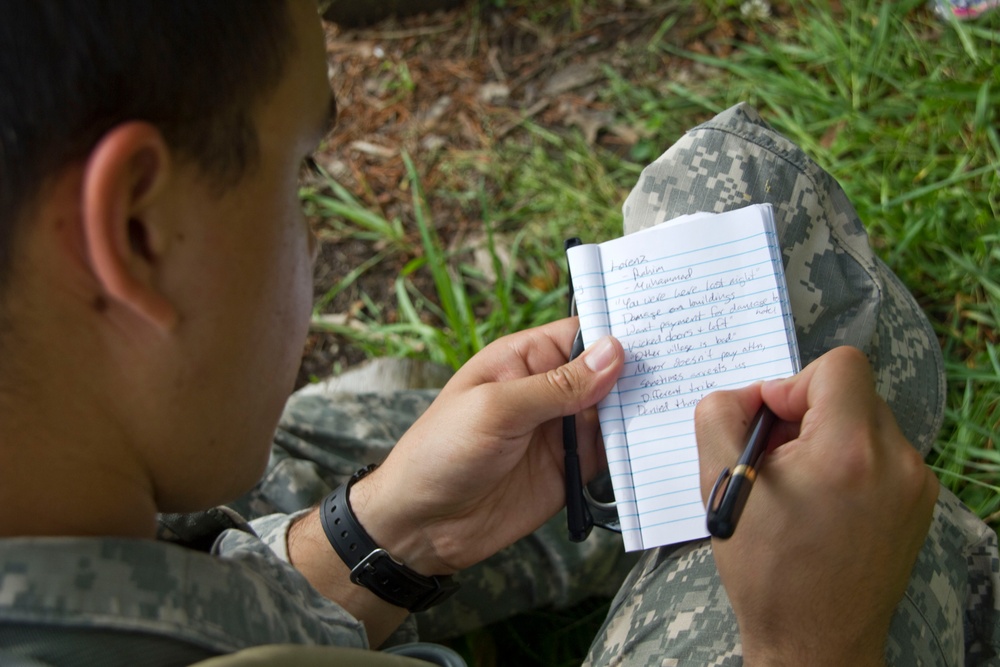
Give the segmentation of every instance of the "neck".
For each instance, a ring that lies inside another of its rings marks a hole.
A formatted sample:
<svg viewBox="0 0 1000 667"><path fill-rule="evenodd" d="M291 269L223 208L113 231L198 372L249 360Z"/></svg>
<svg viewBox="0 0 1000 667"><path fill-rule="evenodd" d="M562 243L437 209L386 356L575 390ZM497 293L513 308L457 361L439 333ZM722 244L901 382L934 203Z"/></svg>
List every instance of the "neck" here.
<svg viewBox="0 0 1000 667"><path fill-rule="evenodd" d="M0 433L4 434L0 446L0 536L113 536L151 538L155 535L156 506L152 485L124 439L100 417L100 411L85 408L85 400L56 401L24 391L23 385L16 395L0 394Z"/></svg>

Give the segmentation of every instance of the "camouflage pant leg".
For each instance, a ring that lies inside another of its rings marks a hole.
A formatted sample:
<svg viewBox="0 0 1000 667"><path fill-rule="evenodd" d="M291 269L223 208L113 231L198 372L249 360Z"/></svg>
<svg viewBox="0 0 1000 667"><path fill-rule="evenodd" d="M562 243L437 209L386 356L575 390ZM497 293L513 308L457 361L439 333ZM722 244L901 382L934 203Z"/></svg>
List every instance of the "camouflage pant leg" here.
<svg viewBox="0 0 1000 667"><path fill-rule="evenodd" d="M402 390L393 392L325 395L293 394L287 403L274 438L269 461L263 477L251 491L231 506L250 519L273 513L291 513L313 506L365 464L382 462L399 438L436 397L437 390Z"/></svg>
<svg viewBox="0 0 1000 667"><path fill-rule="evenodd" d="M952 493L942 489L927 540L915 565L907 591L892 620L886 654L888 665L931 667L991 664L1000 654L1000 634L995 601L999 583L996 534L971 513ZM716 570L708 540L646 552L619 592L585 664L595 666L737 666L743 664L736 621Z"/></svg>
<svg viewBox="0 0 1000 667"><path fill-rule="evenodd" d="M739 104L687 133L646 168L624 204L624 233L632 234L663 221L699 211L723 212L753 204L772 204L801 359L803 367L837 345L852 345L865 353L871 363L878 393L886 400L906 438L926 457L944 420L945 376L940 346L932 326L906 288L872 250L864 224L836 180L792 142L769 126L747 104Z"/></svg>
<svg viewBox="0 0 1000 667"><path fill-rule="evenodd" d="M383 461L395 443L437 395L437 390L403 390L381 393L292 396L287 405L276 434L267 471L256 487L232 506L250 519L275 512L290 513L312 506L364 464ZM599 530L583 545L567 541L565 515L558 515L539 530L478 565L462 572L455 578L463 585L457 594L443 604L416 616L421 638L430 640L453 636L531 609L568 606L592 595L612 596L636 559L624 553L620 536Z"/></svg>

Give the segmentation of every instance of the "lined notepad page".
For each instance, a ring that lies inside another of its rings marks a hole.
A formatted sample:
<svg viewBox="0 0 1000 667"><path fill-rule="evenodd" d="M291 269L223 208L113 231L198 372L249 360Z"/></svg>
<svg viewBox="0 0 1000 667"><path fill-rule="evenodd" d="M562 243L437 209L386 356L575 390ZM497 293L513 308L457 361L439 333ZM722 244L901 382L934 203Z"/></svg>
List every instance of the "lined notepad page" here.
<svg viewBox="0 0 1000 667"><path fill-rule="evenodd" d="M715 390L739 388L757 381L789 376L799 371L799 359L778 244L770 205L757 205L720 214L696 214L601 244L582 245L569 250L568 256L585 345L589 345L605 334L615 335L625 348L625 368L617 384L598 409L626 550L631 551L708 536L700 492L697 448L694 433L694 409L702 397Z"/></svg>

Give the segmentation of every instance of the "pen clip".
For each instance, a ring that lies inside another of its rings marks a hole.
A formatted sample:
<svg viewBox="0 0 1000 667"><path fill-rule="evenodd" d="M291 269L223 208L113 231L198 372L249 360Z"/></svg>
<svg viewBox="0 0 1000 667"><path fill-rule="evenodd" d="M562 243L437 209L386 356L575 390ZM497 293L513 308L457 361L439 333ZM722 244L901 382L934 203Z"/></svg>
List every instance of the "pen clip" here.
<svg viewBox="0 0 1000 667"><path fill-rule="evenodd" d="M732 475L728 467L721 472L713 486L708 499L706 522L709 533L714 537L725 539L731 535L731 530L728 531L721 527L723 523L729 523L721 520L720 513L720 508L724 502ZM726 531L730 534L721 535Z"/></svg>
<svg viewBox="0 0 1000 667"><path fill-rule="evenodd" d="M709 496L709 500L707 510L709 517L717 513L722 501L720 495L724 495L725 491L728 487L728 481L731 477L731 471L727 466L720 474L713 486Z"/></svg>
<svg viewBox="0 0 1000 667"><path fill-rule="evenodd" d="M709 533L714 537L720 539L727 539L732 536L742 512L756 476L752 467L745 465L738 465L732 472L727 468L723 470L712 489L707 510L706 524Z"/></svg>

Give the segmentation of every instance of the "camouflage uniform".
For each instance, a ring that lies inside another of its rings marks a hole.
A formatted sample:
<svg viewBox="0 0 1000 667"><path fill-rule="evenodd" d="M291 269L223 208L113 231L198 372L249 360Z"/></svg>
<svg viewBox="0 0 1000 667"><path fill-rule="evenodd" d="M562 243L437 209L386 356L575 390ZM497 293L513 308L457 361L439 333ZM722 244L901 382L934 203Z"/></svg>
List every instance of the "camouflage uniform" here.
<svg viewBox="0 0 1000 667"><path fill-rule="evenodd" d="M366 648L367 640L361 624L336 604L323 597L260 538L236 527L240 522L221 510L199 515L196 521L186 520L181 531L189 536L218 535L212 554L163 541L109 538L10 538L0 540L0 665L122 665L186 665L204 658L264 643L325 643ZM282 545L287 517L275 516L256 527Z"/></svg>
<svg viewBox="0 0 1000 667"><path fill-rule="evenodd" d="M288 402L264 479L233 507L253 521L258 538L231 512L222 508L196 515L162 517L161 543L106 539L0 539L0 664L178 664L256 644L284 642L365 646L363 629L338 606L321 598L286 562L285 535L295 512L313 504L364 463L380 460L434 397L434 391L398 391L366 394L297 394ZM691 131L645 172L625 205L626 233L687 212L724 210L766 200L773 204L782 240L790 293L804 364L835 345L849 343L866 351L876 371L879 391L891 405L905 434L926 454L941 423L944 395L942 361L932 331L905 289L871 252L857 216L835 182L790 143L770 130L752 110L742 105ZM893 621L888 653L892 665L983 664L1000 650L996 594L998 563L995 534L944 490L908 590ZM646 551L620 590L587 660L591 665L740 665L737 626L713 563L708 541ZM446 604L417 616L423 636L446 636L533 607L568 604L591 593L610 593L629 564L617 536L598 530L581 546L565 541L565 522L558 517L540 531L460 576L464 589ZM412 620L394 638L401 642L415 637Z"/></svg>

